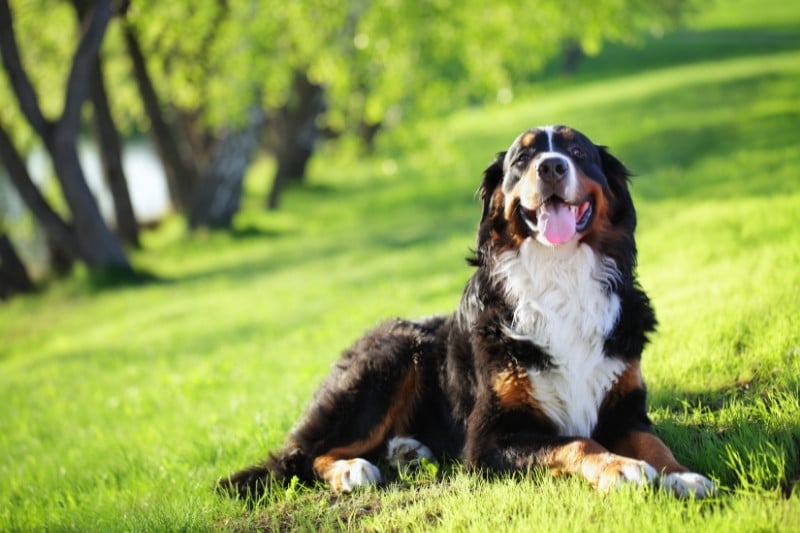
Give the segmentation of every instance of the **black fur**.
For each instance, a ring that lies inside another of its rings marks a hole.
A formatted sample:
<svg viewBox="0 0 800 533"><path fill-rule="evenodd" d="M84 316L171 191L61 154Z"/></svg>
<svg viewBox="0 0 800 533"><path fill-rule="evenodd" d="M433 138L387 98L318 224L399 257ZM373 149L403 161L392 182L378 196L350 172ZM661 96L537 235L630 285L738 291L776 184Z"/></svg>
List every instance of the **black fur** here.
<svg viewBox="0 0 800 533"><path fill-rule="evenodd" d="M505 152L500 152L484 173L479 195L482 206L476 253L470 262L477 268L466 287L455 314L418 321L390 320L364 336L344 353L316 395L305 416L288 437L286 445L265 462L222 479L220 485L241 496L258 495L271 480L284 484L294 476L307 483L318 478L313 468L315 458L356 443L365 443L358 456L376 463L388 439L395 435L409 435L427 445L439 459L459 459L471 466L500 472L547 464L552 450L574 441L574 437L559 435L554 423L534 408L504 405L491 386L499 374L510 368L538 369L546 373L554 363L546 349L507 334L513 311L492 271L497 254L515 247L530 235L519 218L508 218L496 200L503 198L504 176L521 171L526 161L504 170ZM629 171L603 147L595 146L574 130L563 129L558 137L559 149L567 153L569 143L577 143L587 157L576 162L582 173L596 184L608 205L606 228L586 235L584 244L615 260L621 276L607 289L619 295L621 306L618 322L605 340L604 353L626 362L637 362L656 322L649 300L636 282L635 210L628 189ZM601 407L592 439L609 448L620 435L635 430L649 431L650 423L645 410L644 385L611 393ZM509 150L510 155L536 148L521 146L518 140Z"/></svg>

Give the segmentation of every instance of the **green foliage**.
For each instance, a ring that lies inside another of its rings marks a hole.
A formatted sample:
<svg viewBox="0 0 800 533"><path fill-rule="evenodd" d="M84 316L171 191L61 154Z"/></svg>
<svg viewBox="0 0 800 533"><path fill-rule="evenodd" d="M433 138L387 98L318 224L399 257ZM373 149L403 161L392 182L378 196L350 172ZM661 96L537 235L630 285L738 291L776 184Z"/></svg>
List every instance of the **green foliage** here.
<svg viewBox="0 0 800 533"><path fill-rule="evenodd" d="M34 86L38 88L38 101L46 118L54 119L61 115L64 103L66 80L69 71L71 58L76 48L78 40L77 27L77 18L71 5L67 2L49 2L45 0L23 0L12 4L15 32L22 62ZM4 124L12 138L20 147L30 147L33 143L33 133L16 105L16 99L9 84L6 71L0 67L0 101L5 102L0 108L0 123ZM45 11L47 16L41 17Z"/></svg>
<svg viewBox="0 0 800 533"><path fill-rule="evenodd" d="M144 250L134 254L137 265L158 274L162 282L98 292L85 272L40 294L0 306L0 530L261 530L670 531L793 531L800 528L800 380L800 271L792 266L800 263L800 131L796 130L800 50L782 37L753 52L719 56L717 32L699 33L690 65L679 65L688 47L669 36L659 41L648 38L614 79L601 72L619 64L620 48L601 53L574 80L552 80L510 105L467 110L436 121L414 123L384 139L374 160L328 151L312 164L309 188L289 191L283 212L266 215L259 209L271 170L266 160L253 167L236 233L203 233L186 238L178 219L145 236ZM654 489L598 495L580 481L535 472L487 480L449 465L399 477L387 487L338 498L320 487L293 486L269 495L253 510L212 490L215 479L262 457L281 442L340 350L383 317L423 315L453 310L470 271L462 261L473 241L478 207L474 195L482 169L523 127L551 122L568 122L608 146L638 173L632 185L639 212L640 276L654 303L661 323L643 362L656 429L682 461L722 482L721 496L709 501L679 501ZM753 12L724 2L718 11L749 21ZM738 39L763 34L764 28L735 23ZM663 69L648 70L648 49L662 59ZM797 8L786 19L800 20Z"/></svg>
<svg viewBox="0 0 800 533"><path fill-rule="evenodd" d="M586 53L597 54L606 41L636 42L642 29L661 34L694 8L692 0L672 0L656 3L639 0L575 1L538 1L534 9L518 0L494 2L441 0L421 2L402 0L375 3L361 0L318 0L302 2L161 2L146 0L133 3L127 17L139 32L148 55L149 66L164 101L184 110L200 113L210 127L240 121L257 97L267 111L278 109L291 99L291 81L295 71L307 72L311 80L326 87L329 107L323 122L337 130L355 127L362 122L393 124L406 116L440 115L464 105L496 100L506 102L529 85L529 80L569 42L577 42ZM129 82L120 89L127 107L118 111L124 125L141 119L141 105L132 101ZM118 58L120 48L113 27L106 48L106 59ZM129 78L113 67L120 81Z"/></svg>

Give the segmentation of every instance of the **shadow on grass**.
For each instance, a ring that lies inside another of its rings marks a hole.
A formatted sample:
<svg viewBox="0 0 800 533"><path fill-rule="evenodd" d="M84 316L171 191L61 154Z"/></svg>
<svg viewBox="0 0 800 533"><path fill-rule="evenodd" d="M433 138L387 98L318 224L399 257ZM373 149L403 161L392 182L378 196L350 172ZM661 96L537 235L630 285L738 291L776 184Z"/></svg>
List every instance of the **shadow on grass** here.
<svg viewBox="0 0 800 533"><path fill-rule="evenodd" d="M680 461L721 481L726 489L765 490L779 489L786 498L793 497L800 489L800 417L798 411L798 396L800 381L796 378L776 389L757 378L738 382L722 388L698 392L660 393L653 395L653 407L665 409L670 415L657 423L656 430L672 448Z"/></svg>
<svg viewBox="0 0 800 533"><path fill-rule="evenodd" d="M662 37L646 37L638 47L612 43L605 46L601 54L596 57L585 59L579 67L577 74L578 79L587 78L593 80L616 77L640 72L645 69L653 70L697 63L708 62L786 52L800 49L800 31L788 27L784 29L766 28L726 29L707 31L679 30ZM551 76L558 74L560 63L549 66L545 73Z"/></svg>
<svg viewBox="0 0 800 533"><path fill-rule="evenodd" d="M252 239L275 239L283 236L287 233L276 230L263 228L253 224L247 224L249 225L237 226L229 230L222 230L234 240L244 241Z"/></svg>
<svg viewBox="0 0 800 533"><path fill-rule="evenodd" d="M128 268L113 266L109 266L90 270L86 276L86 284L90 291L95 292L103 292L132 287L140 287L148 285L170 282L169 280L145 269L137 268Z"/></svg>

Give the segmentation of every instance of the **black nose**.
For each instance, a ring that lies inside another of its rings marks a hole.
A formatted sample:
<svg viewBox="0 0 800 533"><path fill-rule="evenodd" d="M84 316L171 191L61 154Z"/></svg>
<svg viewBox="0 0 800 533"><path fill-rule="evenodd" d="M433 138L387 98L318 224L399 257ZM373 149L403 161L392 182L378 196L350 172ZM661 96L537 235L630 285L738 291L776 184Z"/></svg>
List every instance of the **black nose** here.
<svg viewBox="0 0 800 533"><path fill-rule="evenodd" d="M552 157L541 160L536 168L540 179L546 182L554 183L563 179L567 176L568 168L566 161L564 159L557 157Z"/></svg>

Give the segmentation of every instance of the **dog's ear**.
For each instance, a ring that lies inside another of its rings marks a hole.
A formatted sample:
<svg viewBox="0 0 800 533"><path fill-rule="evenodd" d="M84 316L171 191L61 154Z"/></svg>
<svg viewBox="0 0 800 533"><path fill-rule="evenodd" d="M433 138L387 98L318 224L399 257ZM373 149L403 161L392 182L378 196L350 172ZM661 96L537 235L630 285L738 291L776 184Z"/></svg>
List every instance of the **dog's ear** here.
<svg viewBox="0 0 800 533"><path fill-rule="evenodd" d="M611 210L609 215L613 223L625 226L632 232L636 225L636 217L628 185L629 179L633 174L625 165L610 153L606 146L598 146L601 162L601 166L613 198Z"/></svg>
<svg viewBox="0 0 800 533"><path fill-rule="evenodd" d="M601 168L609 183L609 186L616 195L621 189L627 190L627 183L632 173L626 168L624 164L611 154L607 146L597 146L601 161Z"/></svg>
<svg viewBox="0 0 800 533"><path fill-rule="evenodd" d="M503 178L503 164L506 153L507 152L503 151L496 154L494 161L485 169L483 176L483 180L479 190L480 197L482 204L482 208L481 223L488 216L494 191L500 184Z"/></svg>

